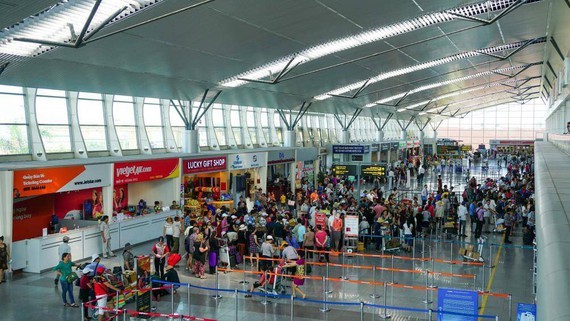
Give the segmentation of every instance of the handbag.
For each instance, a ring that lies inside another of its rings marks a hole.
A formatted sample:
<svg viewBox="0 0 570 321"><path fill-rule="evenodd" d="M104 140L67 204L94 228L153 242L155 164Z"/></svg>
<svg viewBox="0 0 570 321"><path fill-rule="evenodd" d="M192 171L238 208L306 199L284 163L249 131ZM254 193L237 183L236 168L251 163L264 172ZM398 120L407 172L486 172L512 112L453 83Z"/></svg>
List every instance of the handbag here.
<svg viewBox="0 0 570 321"><path fill-rule="evenodd" d="M72 272L66 276L66 279L68 283L72 283L79 278L78 277L78 276L76 272Z"/></svg>

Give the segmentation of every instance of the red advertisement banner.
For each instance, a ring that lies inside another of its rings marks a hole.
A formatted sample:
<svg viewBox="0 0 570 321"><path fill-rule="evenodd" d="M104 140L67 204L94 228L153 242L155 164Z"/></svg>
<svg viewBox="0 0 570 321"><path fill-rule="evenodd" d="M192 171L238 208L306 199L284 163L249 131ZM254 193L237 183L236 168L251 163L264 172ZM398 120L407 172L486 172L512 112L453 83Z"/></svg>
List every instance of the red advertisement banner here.
<svg viewBox="0 0 570 321"><path fill-rule="evenodd" d="M136 161L117 163L114 166L114 184L117 185L140 182L152 180L171 178L177 177L179 174L179 159L161 159L159 160Z"/></svg>
<svg viewBox="0 0 570 321"><path fill-rule="evenodd" d="M212 157L195 159L189 159L183 160L183 173L185 174L200 173L204 172L221 171L225 171L227 168L227 163L226 156L220 156L216 157Z"/></svg>

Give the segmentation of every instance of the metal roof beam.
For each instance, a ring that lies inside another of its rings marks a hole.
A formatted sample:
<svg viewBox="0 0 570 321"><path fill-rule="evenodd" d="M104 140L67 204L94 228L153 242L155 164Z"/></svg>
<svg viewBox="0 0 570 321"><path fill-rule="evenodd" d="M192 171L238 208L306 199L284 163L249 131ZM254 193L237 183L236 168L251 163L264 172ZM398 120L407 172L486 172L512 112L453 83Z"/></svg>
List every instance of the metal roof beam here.
<svg viewBox="0 0 570 321"><path fill-rule="evenodd" d="M479 23L486 25L492 24L516 9L529 0L518 0L502 11L496 16L493 19L489 20L476 17L472 17L461 14L454 12L451 10L447 10L446 13L460 18L462 19Z"/></svg>
<svg viewBox="0 0 570 321"><path fill-rule="evenodd" d="M560 48L555 40L556 39L552 36L550 40L550 41L558 55L561 59L563 61L564 61L565 57L562 52ZM566 0L566 2L568 5L570 0ZM570 8L570 5L569 6Z"/></svg>
<svg viewBox="0 0 570 321"><path fill-rule="evenodd" d="M0 64L0 75L4 72L9 64L9 62L5 62L5 63Z"/></svg>
<svg viewBox="0 0 570 321"><path fill-rule="evenodd" d="M276 77L272 79L270 74L269 76L269 80L257 79L242 78L238 77L239 80L258 83L271 84L273 85L279 83L284 76L300 64L300 61L291 67L290 67L293 62L297 57L293 56L279 73Z"/></svg>

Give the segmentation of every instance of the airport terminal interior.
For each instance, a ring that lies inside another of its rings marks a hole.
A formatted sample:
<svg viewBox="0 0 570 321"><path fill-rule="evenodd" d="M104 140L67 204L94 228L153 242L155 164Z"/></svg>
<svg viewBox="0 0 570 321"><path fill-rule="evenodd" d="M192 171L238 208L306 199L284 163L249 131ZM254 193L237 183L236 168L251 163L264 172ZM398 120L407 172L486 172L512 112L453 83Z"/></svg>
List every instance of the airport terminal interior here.
<svg viewBox="0 0 570 321"><path fill-rule="evenodd" d="M288 320L471 320L570 321L570 161L570 0L0 0L0 320Z"/></svg>

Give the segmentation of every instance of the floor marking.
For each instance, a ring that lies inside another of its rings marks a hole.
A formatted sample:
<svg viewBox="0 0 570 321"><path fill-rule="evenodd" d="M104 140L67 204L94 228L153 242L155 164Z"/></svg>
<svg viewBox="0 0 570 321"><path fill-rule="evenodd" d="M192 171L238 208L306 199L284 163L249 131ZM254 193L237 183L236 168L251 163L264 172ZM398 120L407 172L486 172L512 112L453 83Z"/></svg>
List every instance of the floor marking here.
<svg viewBox="0 0 570 321"><path fill-rule="evenodd" d="M490 278L487 285L486 292L490 292L495 275L499 259L504 243L505 238L505 234L503 234L503 235L499 249L496 254ZM484 313L485 309L488 299L488 295L484 294L483 301L481 307L479 311L479 315L485 314ZM480 321L483 318L479 318Z"/></svg>

